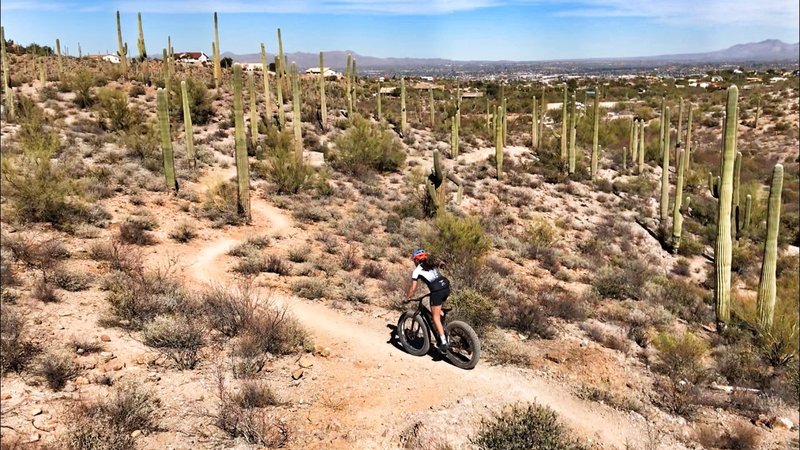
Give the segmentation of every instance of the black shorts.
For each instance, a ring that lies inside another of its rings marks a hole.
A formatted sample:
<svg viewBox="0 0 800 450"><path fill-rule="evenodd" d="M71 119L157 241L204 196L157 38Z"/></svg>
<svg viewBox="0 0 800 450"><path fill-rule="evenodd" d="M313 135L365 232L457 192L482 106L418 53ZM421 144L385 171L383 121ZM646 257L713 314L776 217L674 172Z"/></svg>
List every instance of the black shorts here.
<svg viewBox="0 0 800 450"><path fill-rule="evenodd" d="M447 299L450 293L450 289L448 288L446 289L439 290L430 293L430 306L441 306Z"/></svg>

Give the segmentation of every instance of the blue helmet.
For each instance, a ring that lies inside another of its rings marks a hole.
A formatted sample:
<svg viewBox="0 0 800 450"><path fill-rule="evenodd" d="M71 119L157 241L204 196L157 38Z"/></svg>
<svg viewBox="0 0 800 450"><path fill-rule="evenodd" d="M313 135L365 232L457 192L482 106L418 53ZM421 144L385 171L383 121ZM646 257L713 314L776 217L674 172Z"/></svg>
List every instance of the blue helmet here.
<svg viewBox="0 0 800 450"><path fill-rule="evenodd" d="M421 249L417 249L413 251L411 255L411 259L416 262L423 261L421 260L425 260L428 258L428 254L425 250Z"/></svg>

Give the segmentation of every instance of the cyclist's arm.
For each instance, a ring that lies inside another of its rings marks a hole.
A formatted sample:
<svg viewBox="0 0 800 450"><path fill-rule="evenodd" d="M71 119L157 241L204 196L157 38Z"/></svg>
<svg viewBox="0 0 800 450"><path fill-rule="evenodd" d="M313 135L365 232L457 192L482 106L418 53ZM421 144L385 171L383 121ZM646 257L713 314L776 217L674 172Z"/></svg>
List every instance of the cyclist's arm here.
<svg viewBox="0 0 800 450"><path fill-rule="evenodd" d="M417 279L413 279L410 287L406 296L406 298L410 299L416 290L417 284L418 283Z"/></svg>

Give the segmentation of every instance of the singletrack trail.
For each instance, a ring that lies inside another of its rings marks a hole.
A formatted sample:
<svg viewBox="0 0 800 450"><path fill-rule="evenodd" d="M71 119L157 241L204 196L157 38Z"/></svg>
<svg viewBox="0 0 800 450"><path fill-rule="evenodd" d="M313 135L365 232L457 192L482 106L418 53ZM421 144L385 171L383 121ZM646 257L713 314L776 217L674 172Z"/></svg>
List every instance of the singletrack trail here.
<svg viewBox="0 0 800 450"><path fill-rule="evenodd" d="M534 375L531 371L514 367L494 366L482 361L474 370L465 371L430 356L416 357L407 354L390 342L392 329L399 315L396 311L387 311L377 316L333 309L318 301L309 301L284 293L272 292L270 299L276 305L286 307L311 334L318 347L328 347L332 353L329 357L309 356L314 365L307 369L298 393L309 397L306 426L310 429L325 430L326 437L314 444L312 435L303 443L296 443L297 448L352 448L375 449L394 448L399 445L398 436L416 421L443 425L444 436L458 447L465 444L467 432L461 424L472 423L507 403L534 401L549 406L563 418L564 422L582 436L610 448L624 448L628 442L638 447L645 442L645 424L626 414L575 398L562 386ZM232 281L232 275L226 269L232 259L226 252L249 236L279 232L296 236L302 233L283 212L263 199L252 196L253 221L251 226L227 229L193 255L185 255L192 262L187 274L199 283Z"/></svg>

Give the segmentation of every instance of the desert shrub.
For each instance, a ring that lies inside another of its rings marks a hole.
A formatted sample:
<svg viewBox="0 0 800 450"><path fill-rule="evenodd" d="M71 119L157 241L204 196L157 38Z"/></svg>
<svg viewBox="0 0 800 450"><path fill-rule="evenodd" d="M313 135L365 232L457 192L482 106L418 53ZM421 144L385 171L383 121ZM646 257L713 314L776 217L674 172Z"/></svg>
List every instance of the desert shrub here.
<svg viewBox="0 0 800 450"><path fill-rule="evenodd" d="M213 116L214 112L211 99L207 91L205 84L192 78L185 78L186 83L189 109L193 124L198 125L206 125ZM175 82L171 84L170 103L170 108L172 111L172 119L178 122L182 122L183 118L183 102L180 82Z"/></svg>
<svg viewBox="0 0 800 450"><path fill-rule="evenodd" d="M205 198L200 210L200 216L206 218L214 222L214 227L220 227L224 225L238 225L243 223L244 217L239 214L237 205L238 193L237 187L235 183L227 181L222 181L209 187L205 194Z"/></svg>
<svg viewBox="0 0 800 450"><path fill-rule="evenodd" d="M516 404L497 413L491 417L482 419L477 434L470 439L471 443L481 450L527 450L531 449L552 450L576 450L586 448L570 435L571 431L559 423L556 413L547 407L534 404L525 405Z"/></svg>
<svg viewBox="0 0 800 450"><path fill-rule="evenodd" d="M127 383L116 386L111 396L93 403L80 405L74 412L70 425L63 441L65 447L71 450L84 450L88 449L105 450L132 450L137 448L135 440L130 434L137 430L144 431L153 431L157 428L156 419L156 414L161 405L160 400L151 392L144 389L139 384Z"/></svg>
<svg viewBox="0 0 800 450"><path fill-rule="evenodd" d="M362 267L360 272L362 276L369 277L367 278L381 279L383 278L384 268L380 263L372 261L367 261Z"/></svg>
<svg viewBox="0 0 800 450"><path fill-rule="evenodd" d="M306 262L308 260L311 250L308 245L300 245L302 246L292 247L288 253L288 257L291 262L298 263Z"/></svg>
<svg viewBox="0 0 800 450"><path fill-rule="evenodd" d="M720 375L724 376L728 383L738 386L755 387L761 386L764 381L765 375L765 371L760 362L757 350L747 340L743 340L731 346L725 346L715 349L714 353L717 369Z"/></svg>
<svg viewBox="0 0 800 450"><path fill-rule="evenodd" d="M310 165L297 157L294 147L292 135L289 131L283 131L278 138L273 138L276 144L270 147L265 163L254 166L255 175L266 178L275 184L279 194L295 194L309 185L313 171ZM269 133L279 133L275 129L271 128Z"/></svg>
<svg viewBox="0 0 800 450"><path fill-rule="evenodd" d="M347 249L342 255L340 259L340 263L342 270L350 271L359 267L360 263L358 256L358 252L356 246L350 245Z"/></svg>
<svg viewBox="0 0 800 450"><path fill-rule="evenodd" d="M705 323L712 318L713 312L707 302L710 303L709 294L706 290L690 282L677 277L669 277L661 279L657 279L659 287L654 299L668 310L682 319L699 323Z"/></svg>
<svg viewBox="0 0 800 450"><path fill-rule="evenodd" d="M287 276L290 272L290 266L281 256L277 255L270 255L266 257L264 270L265 272L274 273L283 276Z"/></svg>
<svg viewBox="0 0 800 450"><path fill-rule="evenodd" d="M555 337L557 333L550 320L547 316L543 308L534 300L530 298L508 299L501 307L499 315L501 325L512 328L529 337L536 337L546 339L551 339Z"/></svg>
<svg viewBox="0 0 800 450"><path fill-rule="evenodd" d="M462 320L481 332L487 327L494 323L494 306L490 299L482 295L478 292L472 289L460 289L452 294L448 299L447 306L453 308L449 320Z"/></svg>
<svg viewBox="0 0 800 450"><path fill-rule="evenodd" d="M246 381L241 384L239 392L235 396L234 400L237 405L243 408L261 408L269 406L278 406L280 403L276 395L265 381Z"/></svg>
<svg viewBox="0 0 800 450"><path fill-rule="evenodd" d="M67 382L77 376L78 372L77 367L69 355L61 354L47 353L42 355L37 361L33 372L44 379L50 389L57 391L61 390Z"/></svg>
<svg viewBox="0 0 800 450"><path fill-rule="evenodd" d="M232 438L241 438L248 443L264 446L271 448L282 447L288 439L288 430L279 420L263 408L244 404L241 394L232 394L226 386L221 375L218 381L217 394L218 398L218 408L214 417L214 424Z"/></svg>
<svg viewBox="0 0 800 450"><path fill-rule="evenodd" d="M349 278L345 280L342 290L342 297L347 300L352 302L365 303L369 303L369 297L364 289L363 282L359 280L349 279Z"/></svg>
<svg viewBox="0 0 800 450"><path fill-rule="evenodd" d="M125 272L120 272L111 286L108 300L110 305L111 323L117 325L135 329L140 329L144 324L153 320L156 316L177 313L190 314L195 308L179 281L174 277L170 268L146 271L140 264L136 264Z"/></svg>
<svg viewBox="0 0 800 450"><path fill-rule="evenodd" d="M80 70L71 78L69 84L71 89L75 94L74 102L81 108L86 108L91 106L95 103L95 99L91 92L91 89L95 83L93 75L87 70Z"/></svg>
<svg viewBox="0 0 800 450"><path fill-rule="evenodd" d="M548 315L557 317L569 321L580 321L585 319L588 315L588 308L586 300L582 298L578 298L572 293L557 285L544 285L536 288L536 296L538 301L545 310Z"/></svg>
<svg viewBox="0 0 800 450"><path fill-rule="evenodd" d="M695 434L695 439L705 448L713 448L737 450L757 450L760 446L762 438L758 429L749 424L740 421L736 421L731 430L720 430L719 427L708 425L703 426L698 429Z"/></svg>
<svg viewBox="0 0 800 450"><path fill-rule="evenodd" d="M183 222L170 232L169 237L178 242L185 243L190 241L197 237L197 231L195 227L189 223Z"/></svg>
<svg viewBox="0 0 800 450"><path fill-rule="evenodd" d="M657 380L656 386L661 395L657 402L670 412L690 417L696 410L698 399L698 384L707 378L707 373L702 360L707 351L707 345L701 340L688 331L679 336L663 333L656 335L653 344L659 352L659 362L654 367L657 371L665 375L666 379Z"/></svg>
<svg viewBox="0 0 800 450"><path fill-rule="evenodd" d="M629 342L623 334L619 332L606 332L602 326L596 323L586 322L581 325L581 329L587 332L587 333L591 339L605 347L619 351L625 354L629 354L631 350Z"/></svg>
<svg viewBox="0 0 800 450"><path fill-rule="evenodd" d="M336 140L336 149L332 156L332 165L339 170L361 176L371 171L386 172L395 171L402 166L405 161L406 156L401 144L397 139L393 132L388 129L385 124L375 124L357 114L351 120L351 126L340 136Z"/></svg>
<svg viewBox="0 0 800 450"><path fill-rule="evenodd" d="M146 325L143 331L144 340L145 344L158 349L164 353L176 363L180 369L193 369L199 360L198 352L204 344L205 331L193 319L178 315L176 316L156 316L154 320Z"/></svg>
<svg viewBox="0 0 800 450"><path fill-rule="evenodd" d="M301 297L314 300L326 297L328 293L327 287L327 283L323 280L311 278L304 278L295 282L292 286L292 290Z"/></svg>
<svg viewBox="0 0 800 450"><path fill-rule="evenodd" d="M200 299L204 314L212 328L217 330L229 337L236 336L245 330L255 315L258 299L249 282L244 282L237 286L215 285L201 293Z"/></svg>
<svg viewBox="0 0 800 450"><path fill-rule="evenodd" d="M9 370L18 372L22 370L26 365L35 352L35 348L28 339L26 328L26 322L22 314L16 309L4 303L0 303L0 374L4 375Z"/></svg>
<svg viewBox="0 0 800 450"><path fill-rule="evenodd" d="M537 218L530 221L526 226L525 241L528 245L527 251L528 257L537 259L540 253L544 249L549 249L559 239L559 235L558 231L550 222L543 218Z"/></svg>
<svg viewBox="0 0 800 450"><path fill-rule="evenodd" d="M141 113L136 109L130 107L128 98L123 91L115 89L106 88L101 90L98 95L99 117L100 123L106 130L113 131L126 131L139 124L142 120Z"/></svg>
<svg viewBox="0 0 800 450"><path fill-rule="evenodd" d="M312 344L311 338L294 317L289 314L286 308L277 306L267 301L262 301L261 305L248 323L246 336L254 341L257 346L262 352L277 355L288 355L309 348Z"/></svg>
<svg viewBox="0 0 800 450"><path fill-rule="evenodd" d="M99 341L84 339L73 338L68 345L70 349L80 354L88 354L97 353L103 351L104 347L103 343Z"/></svg>
<svg viewBox="0 0 800 450"><path fill-rule="evenodd" d="M156 242L155 238L147 231L152 229L152 225L137 216L129 216L119 227L119 240L125 244L144 245L151 245Z"/></svg>
<svg viewBox="0 0 800 450"><path fill-rule="evenodd" d="M425 244L429 253L442 262L452 276L462 282L464 286L471 286L470 282L481 268L483 256L490 250L490 243L478 219L472 216L460 217L449 214L444 214L437 217L432 228L425 237Z"/></svg>
<svg viewBox="0 0 800 450"><path fill-rule="evenodd" d="M638 259L625 259L619 267L606 267L601 269L592 281L592 284L596 292L603 297L615 299L622 299L629 298L639 300L644 298L646 284L653 275L652 269L645 261Z"/></svg>
<svg viewBox="0 0 800 450"><path fill-rule="evenodd" d="M267 260L261 252L256 251L252 251L239 260L232 270L237 273L247 276L256 275L259 273L267 271Z"/></svg>
<svg viewBox="0 0 800 450"><path fill-rule="evenodd" d="M40 241L35 241L28 236L18 235L13 237L9 236L3 236L3 246L10 250L16 260L21 261L27 268L38 270L42 276L35 286L47 287L52 288L51 281L52 275L60 265L65 258L69 257L69 252L61 241L57 239L47 239Z"/></svg>
<svg viewBox="0 0 800 450"><path fill-rule="evenodd" d="M52 282L61 289L71 292L83 291L89 288L91 283L88 275L82 272L73 271L62 268L57 268L53 273L51 277Z"/></svg>

